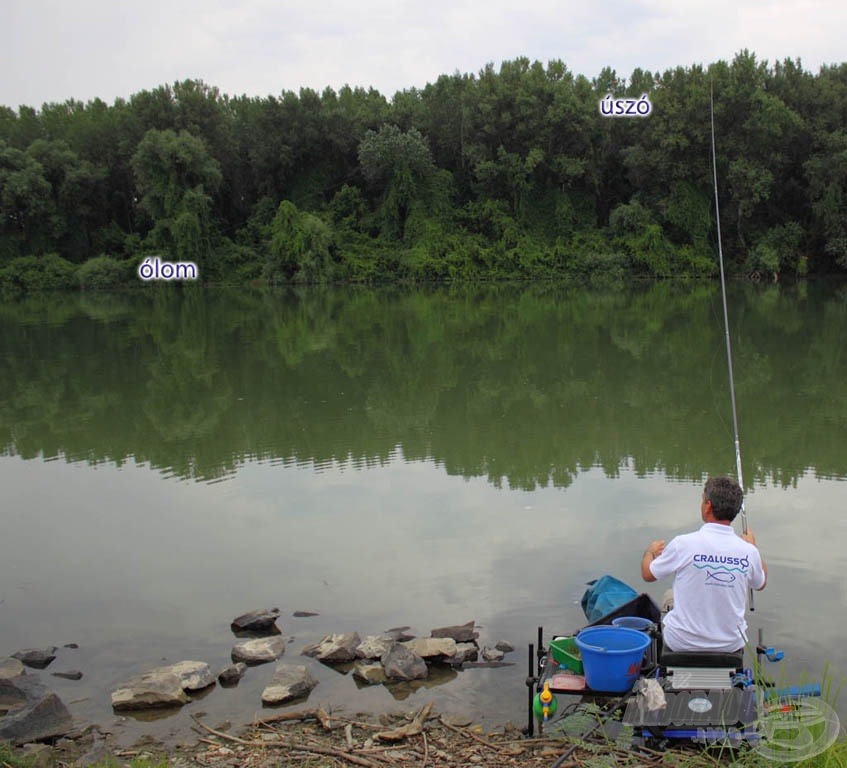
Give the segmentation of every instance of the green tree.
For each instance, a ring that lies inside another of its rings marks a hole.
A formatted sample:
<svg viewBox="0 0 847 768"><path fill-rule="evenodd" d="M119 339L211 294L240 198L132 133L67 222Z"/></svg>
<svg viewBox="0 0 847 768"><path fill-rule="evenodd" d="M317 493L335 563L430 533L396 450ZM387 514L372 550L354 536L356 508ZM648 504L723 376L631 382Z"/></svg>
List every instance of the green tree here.
<svg viewBox="0 0 847 768"><path fill-rule="evenodd" d="M208 258L211 248L212 223L209 215L213 201L207 192L217 190L221 177L218 164L209 154L203 141L183 130L178 134L169 129L162 131L152 129L145 134L133 157L132 163L141 197L141 205L152 218L153 224L147 239L154 248L161 248L176 257L202 263Z"/></svg>
<svg viewBox="0 0 847 768"><path fill-rule="evenodd" d="M839 268L847 270L847 130L842 129L825 135L820 140L821 147L805 165L813 211L825 252L830 256Z"/></svg>
<svg viewBox="0 0 847 768"><path fill-rule="evenodd" d="M524 158L518 154L508 152L501 145L498 149L496 160L481 160L475 167L475 176L494 197L504 197L509 201L513 215L519 219L523 213L526 198L532 188L532 175L544 159L544 153L539 147L533 147Z"/></svg>
<svg viewBox="0 0 847 768"><path fill-rule="evenodd" d="M265 274L270 283L285 282L319 282L332 277L332 258L331 254L332 232L329 226L315 215L299 211L295 205L289 201L282 201L270 225L270 239Z"/></svg>
<svg viewBox="0 0 847 768"><path fill-rule="evenodd" d="M26 153L8 146L0 140L0 232L3 236L1 255L9 258L34 252L49 246L53 234L51 229L54 224L55 208L51 199L51 186L45 175L43 165Z"/></svg>
<svg viewBox="0 0 847 768"><path fill-rule="evenodd" d="M46 178L52 189L52 200L55 211L52 228L54 242L62 254L74 262L81 262L91 254L94 231L103 223L105 171L80 158L64 141L38 139L28 146L27 153L41 164Z"/></svg>
<svg viewBox="0 0 847 768"><path fill-rule="evenodd" d="M434 172L435 168L427 142L416 128L405 132L395 125L385 124L377 131L369 130L359 145L358 156L363 176L381 197L381 208L385 234L402 240L410 207L415 200L422 195L426 181Z"/></svg>

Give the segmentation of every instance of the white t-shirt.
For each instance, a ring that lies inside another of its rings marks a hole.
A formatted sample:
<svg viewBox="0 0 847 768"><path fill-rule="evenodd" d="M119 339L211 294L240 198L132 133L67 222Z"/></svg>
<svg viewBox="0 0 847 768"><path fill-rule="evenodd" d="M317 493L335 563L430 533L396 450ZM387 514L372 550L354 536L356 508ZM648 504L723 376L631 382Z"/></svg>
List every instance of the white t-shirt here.
<svg viewBox="0 0 847 768"><path fill-rule="evenodd" d="M700 650L732 652L744 647L747 627L745 615L748 590L761 588L765 580L761 557L757 548L737 535L731 525L707 522L697 531L676 537L669 542L662 553L648 565L655 579L662 579L673 574L673 608L665 617L663 623L663 639L672 651L695 651Z"/></svg>

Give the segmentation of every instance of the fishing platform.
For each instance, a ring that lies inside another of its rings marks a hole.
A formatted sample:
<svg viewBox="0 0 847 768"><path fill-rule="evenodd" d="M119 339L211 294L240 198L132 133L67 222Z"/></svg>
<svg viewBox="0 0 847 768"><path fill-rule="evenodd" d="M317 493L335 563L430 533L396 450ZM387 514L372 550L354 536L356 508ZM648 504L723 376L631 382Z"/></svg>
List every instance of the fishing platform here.
<svg viewBox="0 0 847 768"><path fill-rule="evenodd" d="M574 634L554 634L545 645L543 627L538 628L537 644L530 644L526 734L559 733L575 737L578 744L593 735L619 743L622 737L635 752L644 747L654 751L677 747L709 747L736 748L761 744L765 716L777 706L785 712L786 703L820 695L819 684L779 689L763 674L764 663L781 661L783 653L765 645L760 629L757 646L747 648L751 663L745 666L744 653L698 652L675 653L664 650L662 640L662 612L650 596L643 592L587 624ZM591 714L582 733L561 727L565 720L585 712L586 703ZM577 748L576 744L553 765L561 765Z"/></svg>

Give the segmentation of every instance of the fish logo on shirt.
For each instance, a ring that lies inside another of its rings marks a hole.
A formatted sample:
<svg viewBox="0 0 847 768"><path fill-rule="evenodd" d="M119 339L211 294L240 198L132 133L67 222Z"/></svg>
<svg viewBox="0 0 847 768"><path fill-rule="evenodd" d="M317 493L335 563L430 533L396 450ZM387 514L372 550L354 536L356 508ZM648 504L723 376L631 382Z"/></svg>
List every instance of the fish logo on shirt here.
<svg viewBox="0 0 847 768"><path fill-rule="evenodd" d="M710 580L716 581L722 584L731 584L738 578L732 573L721 571L716 572L711 570L706 571L707 579L706 577L707 582Z"/></svg>

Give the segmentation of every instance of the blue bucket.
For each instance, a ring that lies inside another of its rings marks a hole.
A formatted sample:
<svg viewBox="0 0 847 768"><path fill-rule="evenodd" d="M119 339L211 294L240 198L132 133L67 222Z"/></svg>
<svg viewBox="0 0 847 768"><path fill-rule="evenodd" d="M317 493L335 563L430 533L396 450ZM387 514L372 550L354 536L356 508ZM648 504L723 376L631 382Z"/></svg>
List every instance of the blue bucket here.
<svg viewBox="0 0 847 768"><path fill-rule="evenodd" d="M612 625L616 627L621 627L644 631L649 630L654 624L654 622L648 618L632 616L625 616L612 619Z"/></svg>
<svg viewBox="0 0 847 768"><path fill-rule="evenodd" d="M617 692L624 692L630 689L639 675L645 650L650 643L649 634L634 629L612 626L597 626L584 629L576 637L576 645L580 649L586 683L588 687L596 691Z"/></svg>

